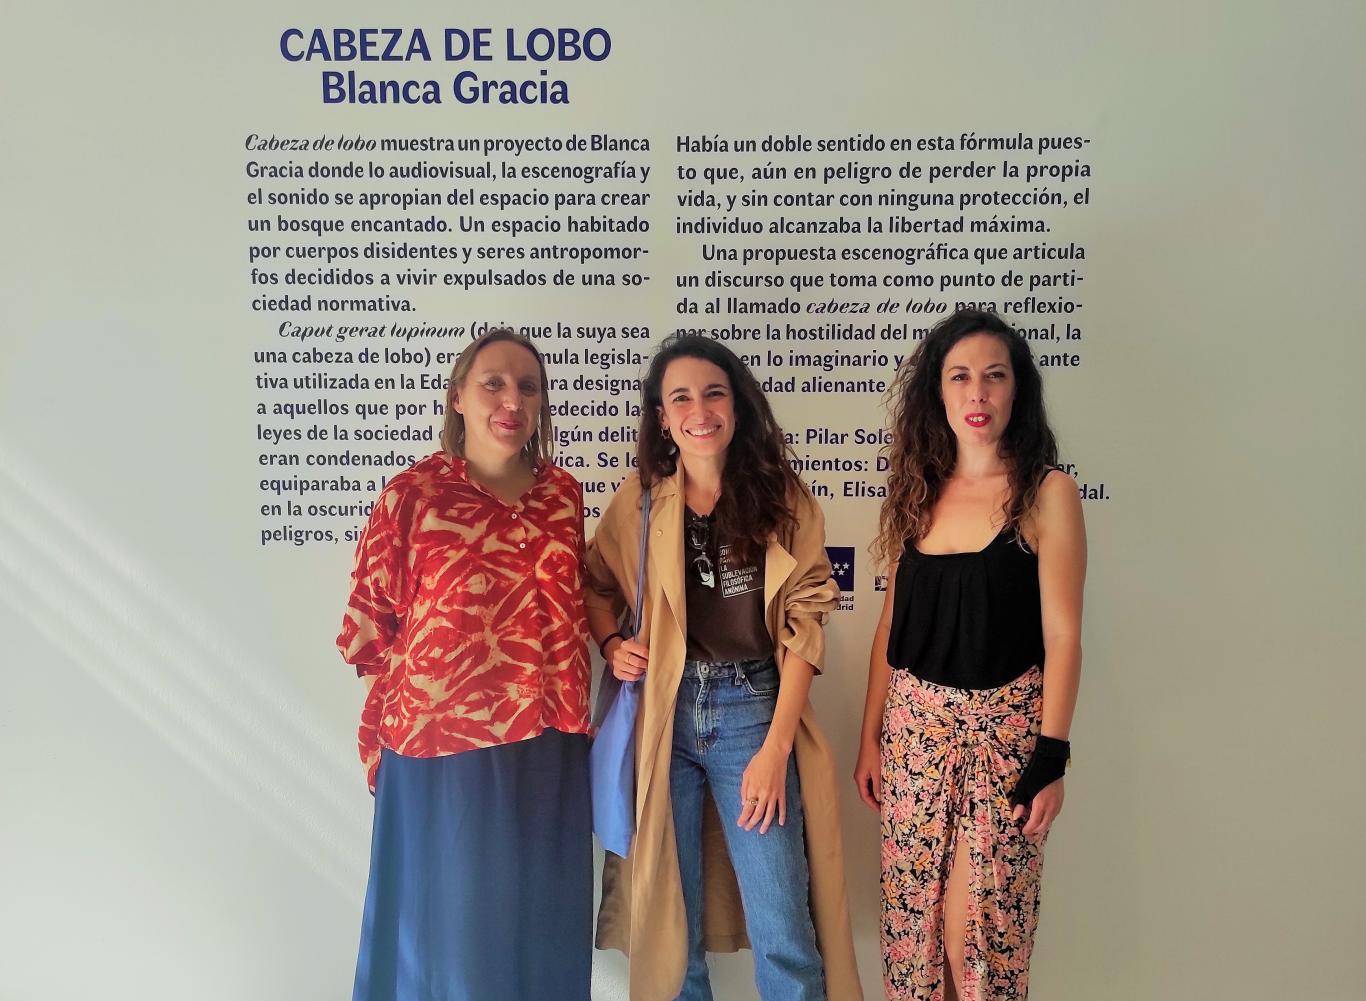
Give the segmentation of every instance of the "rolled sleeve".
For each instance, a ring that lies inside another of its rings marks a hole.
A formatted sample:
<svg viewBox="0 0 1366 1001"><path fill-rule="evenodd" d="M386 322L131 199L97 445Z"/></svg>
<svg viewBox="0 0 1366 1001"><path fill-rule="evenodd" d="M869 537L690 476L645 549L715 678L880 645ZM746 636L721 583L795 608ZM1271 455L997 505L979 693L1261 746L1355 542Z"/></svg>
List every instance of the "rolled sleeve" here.
<svg viewBox="0 0 1366 1001"><path fill-rule="evenodd" d="M796 561L784 599L784 615L779 640L782 646L812 665L817 673L822 673L825 648L824 627L831 613L838 605L840 590L831 575L831 565L825 549L824 515L814 498L804 494L797 504L798 524L793 537L791 554Z"/></svg>
<svg viewBox="0 0 1366 1001"><path fill-rule="evenodd" d="M406 541L400 530L396 516L398 498L394 492L387 492L379 498L357 546L351 580L351 591L341 627L336 643L343 660L355 667L358 676L387 674L389 668L391 651L400 629L399 596L405 574Z"/></svg>
<svg viewBox="0 0 1366 1001"><path fill-rule="evenodd" d="M624 615L626 607L624 598L614 576L604 558L596 534L594 539L588 546L585 559L585 577L584 600L585 608L608 611L618 620Z"/></svg>

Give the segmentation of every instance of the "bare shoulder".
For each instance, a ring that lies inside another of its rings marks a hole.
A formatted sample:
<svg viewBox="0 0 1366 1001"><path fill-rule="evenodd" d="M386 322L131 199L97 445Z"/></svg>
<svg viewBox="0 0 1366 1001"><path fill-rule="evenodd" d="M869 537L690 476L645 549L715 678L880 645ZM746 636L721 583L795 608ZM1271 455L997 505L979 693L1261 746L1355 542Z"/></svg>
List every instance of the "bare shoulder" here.
<svg viewBox="0 0 1366 1001"><path fill-rule="evenodd" d="M1081 513L1081 504L1079 492L1074 477L1060 469L1053 469L1045 477L1040 486L1038 501L1041 512L1046 508L1060 506Z"/></svg>
<svg viewBox="0 0 1366 1001"><path fill-rule="evenodd" d="M1071 539L1084 538L1084 517L1079 492L1074 478L1061 470L1053 470L1047 474L1040 486L1034 512L1035 531L1041 543L1046 544L1049 539Z"/></svg>

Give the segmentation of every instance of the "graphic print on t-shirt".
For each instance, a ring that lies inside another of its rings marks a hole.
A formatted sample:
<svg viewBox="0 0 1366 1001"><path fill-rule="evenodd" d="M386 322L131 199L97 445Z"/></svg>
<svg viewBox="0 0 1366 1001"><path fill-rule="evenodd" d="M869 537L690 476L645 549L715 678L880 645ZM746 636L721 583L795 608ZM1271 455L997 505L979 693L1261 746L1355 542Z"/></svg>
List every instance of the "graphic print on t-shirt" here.
<svg viewBox="0 0 1366 1001"><path fill-rule="evenodd" d="M762 582L758 566L751 564L739 567L734 566L731 557L731 545L724 544L720 547L718 562L721 568L720 576L722 598L728 598L762 590Z"/></svg>

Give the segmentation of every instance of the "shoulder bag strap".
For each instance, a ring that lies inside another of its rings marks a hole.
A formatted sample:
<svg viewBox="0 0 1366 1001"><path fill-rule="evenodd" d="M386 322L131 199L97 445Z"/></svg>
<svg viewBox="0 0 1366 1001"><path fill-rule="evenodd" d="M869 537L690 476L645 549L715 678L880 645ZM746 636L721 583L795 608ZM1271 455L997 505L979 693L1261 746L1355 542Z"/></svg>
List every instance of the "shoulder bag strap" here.
<svg viewBox="0 0 1366 1001"><path fill-rule="evenodd" d="M647 545L649 529L649 518L651 507L651 493L648 489L642 492L641 529L640 527L638 569L636 583L636 597L633 621L632 637L637 637L641 631L643 606Z"/></svg>

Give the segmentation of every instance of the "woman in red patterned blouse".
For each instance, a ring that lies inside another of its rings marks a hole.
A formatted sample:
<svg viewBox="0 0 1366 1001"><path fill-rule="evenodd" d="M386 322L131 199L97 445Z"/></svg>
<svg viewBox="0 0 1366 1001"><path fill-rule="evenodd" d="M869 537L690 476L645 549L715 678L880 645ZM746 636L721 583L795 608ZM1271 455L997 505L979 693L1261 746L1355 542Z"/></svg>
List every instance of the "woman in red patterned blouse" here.
<svg viewBox="0 0 1366 1001"><path fill-rule="evenodd" d="M337 646L369 686L359 733L360 754L376 797L374 841L354 999L468 997L498 1001L547 998L589 999L592 867L587 771L589 666L580 579L584 547L582 490L572 476L549 462L552 431L543 360L531 342L508 329L495 329L468 345L454 366L448 389L443 451L421 461L385 485L357 548L350 600Z"/></svg>

